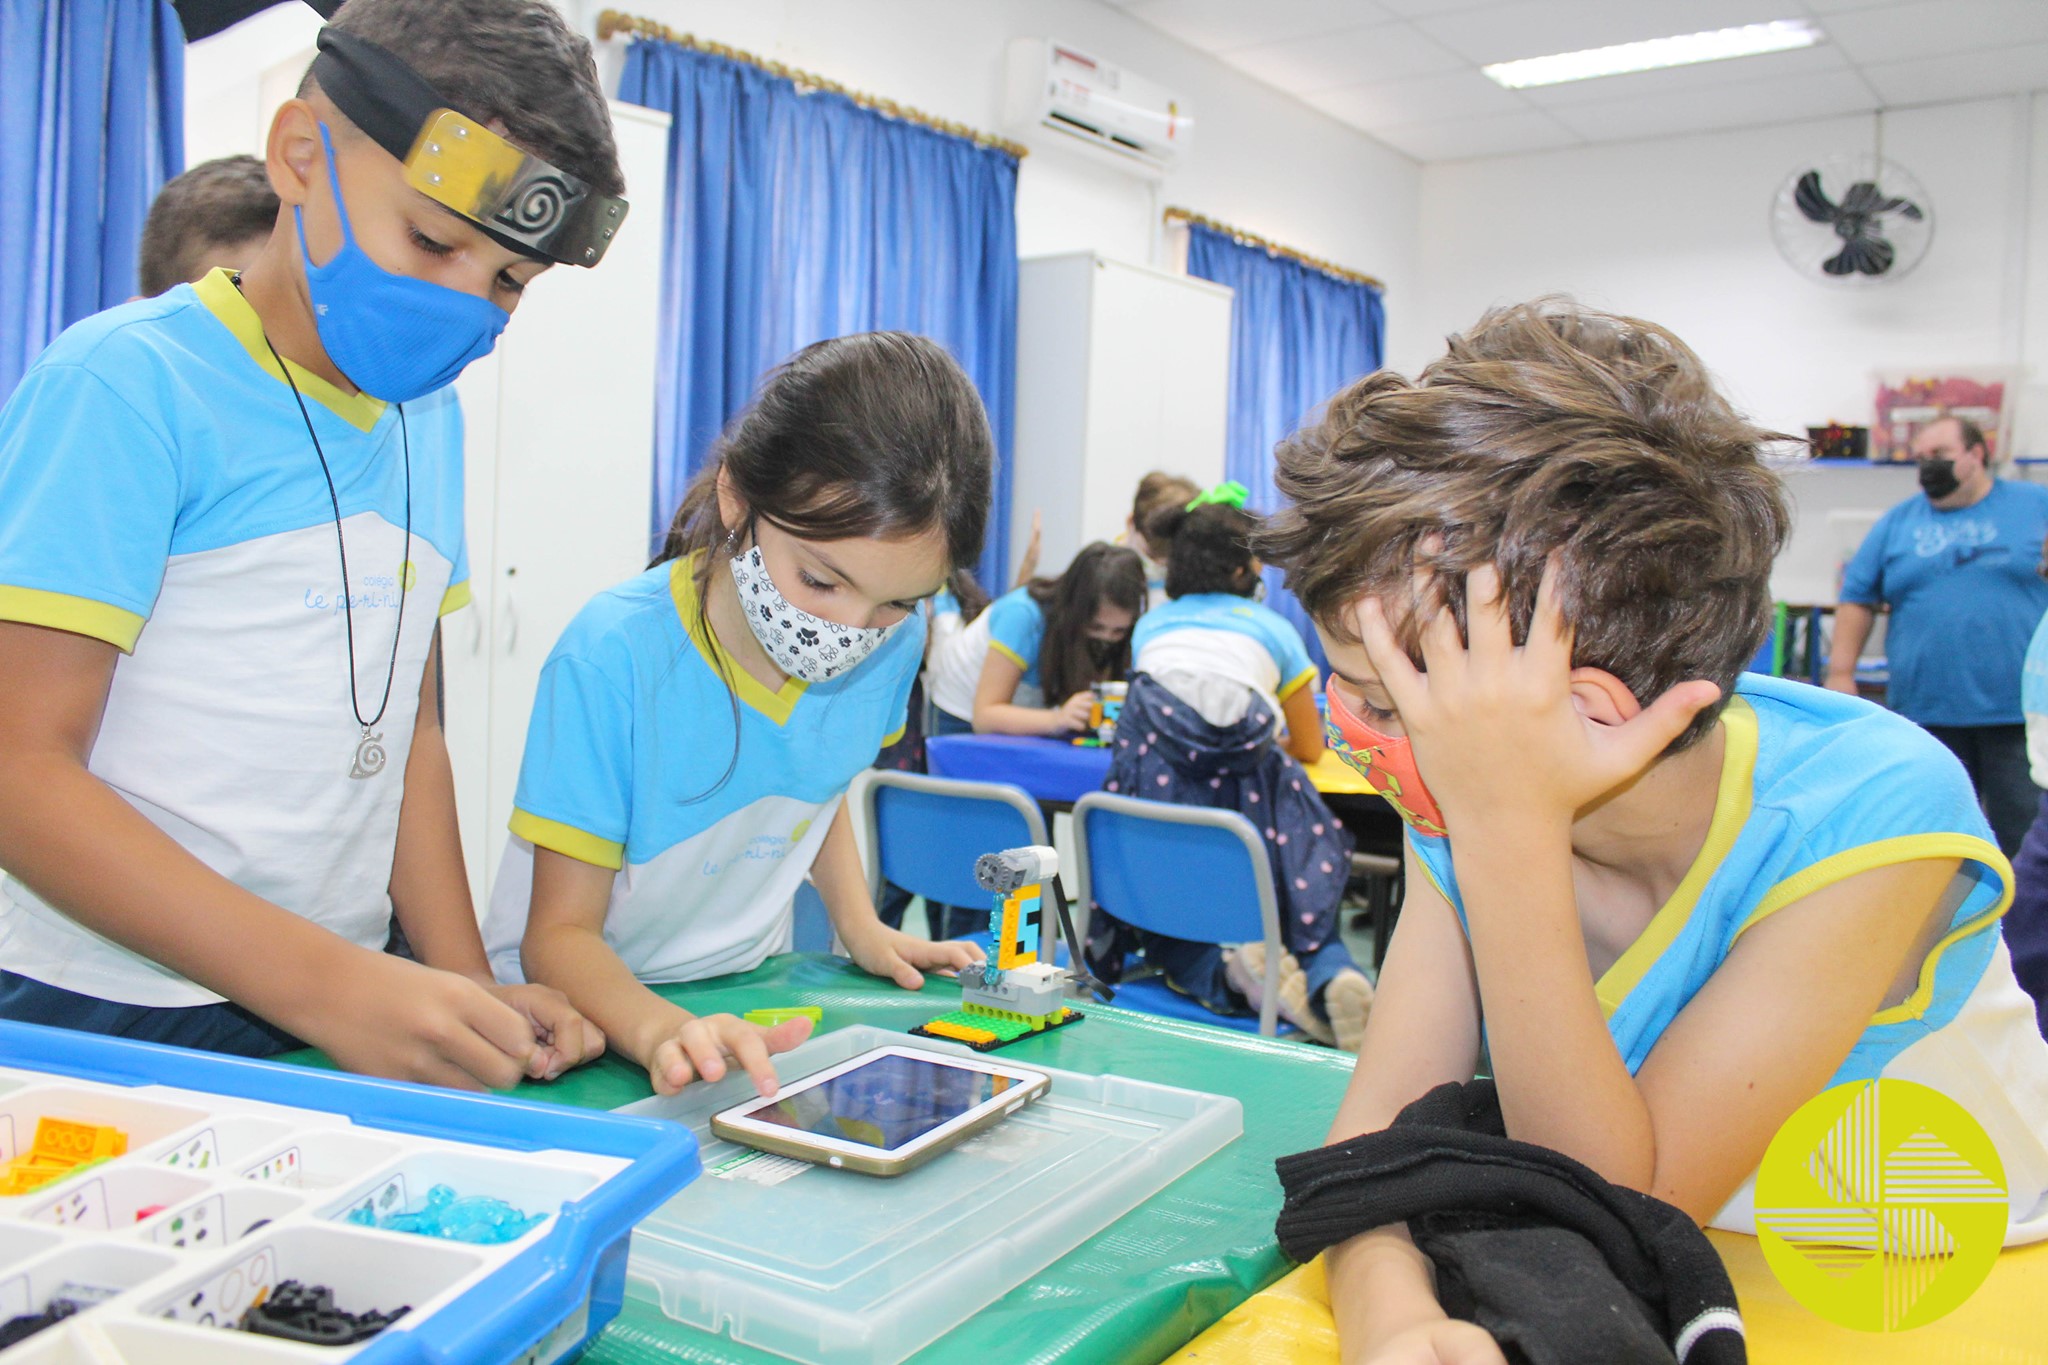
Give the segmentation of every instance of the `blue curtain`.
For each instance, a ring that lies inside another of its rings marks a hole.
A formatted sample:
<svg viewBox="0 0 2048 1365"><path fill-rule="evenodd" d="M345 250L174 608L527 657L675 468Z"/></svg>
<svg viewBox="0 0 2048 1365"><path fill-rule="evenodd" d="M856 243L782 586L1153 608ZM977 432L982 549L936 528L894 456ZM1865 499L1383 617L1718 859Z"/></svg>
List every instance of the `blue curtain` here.
<svg viewBox="0 0 2048 1365"><path fill-rule="evenodd" d="M10 395L28 365L68 324L131 297L137 290L137 250L144 218L157 190L183 167L184 37L170 0L0 0L0 402Z"/></svg>
<svg viewBox="0 0 2048 1365"><path fill-rule="evenodd" d="M1013 422L1017 278L1014 157L958 137L881 115L832 92L799 93L792 82L756 67L658 40L635 40L627 55L619 97L673 116L658 375L653 536L657 542L712 442L770 366L813 341L871 329L922 333L947 346L980 389L993 428L1000 461L980 577L997 590L1007 583L1008 460Z"/></svg>
<svg viewBox="0 0 2048 1365"><path fill-rule="evenodd" d="M1273 454L1275 446L1342 386L1383 366L1385 321L1380 290L1338 278L1198 224L1189 224L1188 274L1230 286L1234 291L1225 475L1247 486L1252 509L1270 513L1279 505ZM1328 666L1308 617L1284 586L1280 570L1267 570L1268 604L1299 626L1320 669Z"/></svg>

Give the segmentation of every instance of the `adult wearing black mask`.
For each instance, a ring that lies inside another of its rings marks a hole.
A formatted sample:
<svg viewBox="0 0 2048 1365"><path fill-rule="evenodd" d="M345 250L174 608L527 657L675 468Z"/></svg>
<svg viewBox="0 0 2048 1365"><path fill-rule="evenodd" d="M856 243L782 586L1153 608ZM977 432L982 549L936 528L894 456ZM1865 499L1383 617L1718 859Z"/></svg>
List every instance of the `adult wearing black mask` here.
<svg viewBox="0 0 2048 1365"><path fill-rule="evenodd" d="M2048 584L2037 571L2048 530L2048 487L1994 477L1983 432L1969 420L1951 416L1926 425L1911 443L1922 492L1889 510L1869 532L1845 573L1827 682L1830 689L1855 693L1854 667L1880 604L1890 609L1888 704L1947 743L1967 770L2004 852L2015 853L2031 821L2040 794L2030 777L2020 699L2022 664L2029 641L2048 607Z"/></svg>

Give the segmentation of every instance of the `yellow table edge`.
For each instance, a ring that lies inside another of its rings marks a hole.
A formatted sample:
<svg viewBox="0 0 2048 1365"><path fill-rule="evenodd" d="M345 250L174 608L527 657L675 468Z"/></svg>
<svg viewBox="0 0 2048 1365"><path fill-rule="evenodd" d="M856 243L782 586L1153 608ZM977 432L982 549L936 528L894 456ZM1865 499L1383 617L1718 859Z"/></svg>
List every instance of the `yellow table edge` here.
<svg viewBox="0 0 2048 1365"><path fill-rule="evenodd" d="M1946 1318L1913 1331L1889 1334L1860 1332L1829 1323L1797 1304L1771 1274L1755 1237L1714 1230L1708 1234L1731 1274L1744 1318L1750 1365L1910 1365L2048 1365L2048 1242L2008 1249L1976 1295ZM1246 1300L1172 1357L1168 1365L1338 1365L1339 1353L1321 1257Z"/></svg>

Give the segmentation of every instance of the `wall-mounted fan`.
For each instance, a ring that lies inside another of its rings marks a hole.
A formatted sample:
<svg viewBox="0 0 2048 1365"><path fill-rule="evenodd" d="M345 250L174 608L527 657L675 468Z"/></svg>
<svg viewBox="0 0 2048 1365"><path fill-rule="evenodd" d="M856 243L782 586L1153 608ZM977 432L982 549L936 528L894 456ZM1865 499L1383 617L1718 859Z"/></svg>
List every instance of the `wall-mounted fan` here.
<svg viewBox="0 0 2048 1365"><path fill-rule="evenodd" d="M1796 168L1781 185L1772 208L1772 233L1780 254L1802 276L1825 283L1863 287L1888 282L1908 274L1926 254L1934 229L1933 209L1926 191L1908 169L1872 154L1836 154Z"/></svg>

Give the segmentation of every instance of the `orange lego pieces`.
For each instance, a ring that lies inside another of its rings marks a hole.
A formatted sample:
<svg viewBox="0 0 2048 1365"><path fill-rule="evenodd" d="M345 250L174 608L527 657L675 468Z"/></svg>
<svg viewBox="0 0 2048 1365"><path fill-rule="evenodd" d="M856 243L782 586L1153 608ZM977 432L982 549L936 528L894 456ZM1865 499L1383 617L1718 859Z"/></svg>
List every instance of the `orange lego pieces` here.
<svg viewBox="0 0 2048 1365"><path fill-rule="evenodd" d="M956 1023L941 1019L932 1021L924 1026L924 1030L928 1033L953 1039L971 1044L994 1042L998 1035L990 1031Z"/></svg>

